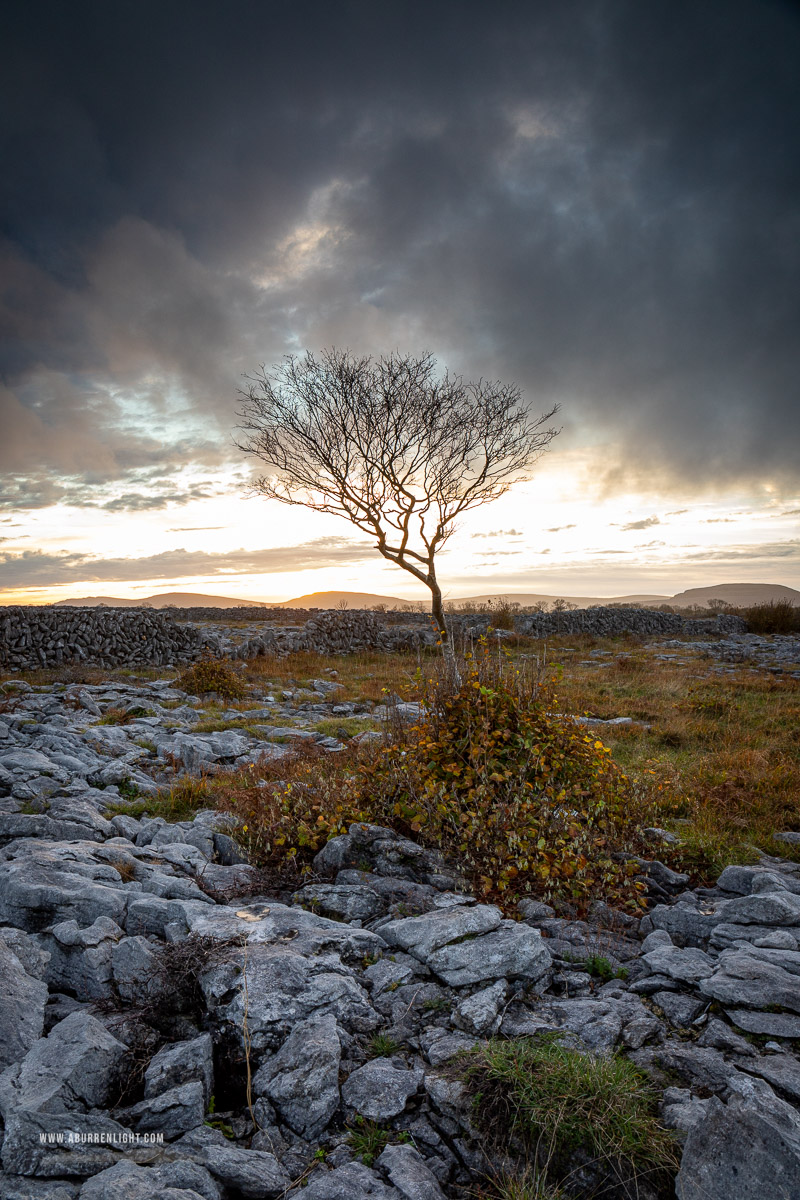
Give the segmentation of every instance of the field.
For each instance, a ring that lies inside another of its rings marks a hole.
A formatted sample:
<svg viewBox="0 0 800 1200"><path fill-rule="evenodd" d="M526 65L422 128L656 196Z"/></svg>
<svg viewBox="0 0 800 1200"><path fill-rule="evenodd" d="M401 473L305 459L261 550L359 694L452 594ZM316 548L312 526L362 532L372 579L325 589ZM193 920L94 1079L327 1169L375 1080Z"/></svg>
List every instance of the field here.
<svg viewBox="0 0 800 1200"><path fill-rule="evenodd" d="M611 785L595 762L585 761L590 786L621 813L614 830L602 832L602 853L647 852L690 874L693 883L711 883L727 863L752 861L758 852L800 859L800 848L774 839L774 832L800 829L800 680L744 667L724 670L701 649L676 652L626 638L607 640L573 636L544 643L511 637L485 655L481 677L508 689L506 708L470 724L470 756L481 738L502 737L516 718L515 710L534 705L546 718L555 713L601 719L632 718L628 725L587 725L565 753L606 754L627 778L625 788ZM209 802L235 809L247 825L251 851L274 867L288 851L300 867L326 839L355 818L389 822L460 857L483 838L484 828L505 805L507 827L520 819L513 791L530 767L530 758L488 758L481 746L473 789L464 791L458 758L464 748L438 741L423 764L418 743L431 734L412 729L403 735L425 770L404 793L401 763L376 763L377 750L350 745L339 755L303 750L295 763L259 772L275 787L260 787L252 770L212 779L179 782L161 801L135 801L130 811L148 811L179 819ZM322 676L342 685L335 698L366 706L391 698L417 699L441 683L441 660L430 650L424 656L363 653L344 656L297 654L284 659L260 658L235 668L247 692L279 691ZM586 902L578 886L587 853L577 845L588 825L585 814L558 831L560 849L553 855L542 843L557 835L537 813L538 854L503 846L501 855L485 845L473 870L490 896L510 887L523 862L524 890ZM242 715L235 721L210 702L199 729L247 727L248 697L233 703ZM374 725L367 716L318 722L318 731L348 738ZM611 867L592 880L591 894L622 900L623 882ZM642 839L639 831L654 826L677 834L679 842L671 846ZM27 674L29 682L53 682L53 671ZM83 672L96 681L107 673Z"/></svg>

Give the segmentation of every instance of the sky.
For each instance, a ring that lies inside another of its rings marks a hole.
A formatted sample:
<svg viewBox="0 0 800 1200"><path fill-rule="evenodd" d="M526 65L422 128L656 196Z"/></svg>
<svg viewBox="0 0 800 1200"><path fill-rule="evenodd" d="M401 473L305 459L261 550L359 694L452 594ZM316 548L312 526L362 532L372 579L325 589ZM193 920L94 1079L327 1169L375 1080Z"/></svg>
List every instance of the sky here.
<svg viewBox="0 0 800 1200"><path fill-rule="evenodd" d="M30 0L3 8L0 53L0 603L38 603L99 593L130 598L177 589L268 601L336 587L417 598L422 590L344 521L253 496L250 485L260 466L236 450L237 393L244 376L289 354L338 345L360 354L429 350L453 372L516 383L535 416L558 403L561 432L529 481L466 518L438 564L445 593L664 594L720 582L775 582L800 588L800 142L800 8L777 0L290 0Z"/></svg>

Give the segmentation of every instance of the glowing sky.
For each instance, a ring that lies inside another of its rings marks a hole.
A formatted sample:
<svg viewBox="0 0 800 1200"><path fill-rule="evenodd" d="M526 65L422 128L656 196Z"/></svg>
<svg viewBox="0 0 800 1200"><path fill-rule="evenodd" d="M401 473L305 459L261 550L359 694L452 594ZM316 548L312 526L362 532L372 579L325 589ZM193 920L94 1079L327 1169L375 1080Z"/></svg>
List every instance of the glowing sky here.
<svg viewBox="0 0 800 1200"><path fill-rule="evenodd" d="M343 522L245 496L253 467L232 446L241 375L288 352L334 344L365 352L429 349L454 370L517 382L537 414L558 401L563 430L531 481L469 517L441 560L440 575L450 596L490 592L608 595L679 590L724 581L779 582L800 588L799 216L800 19L796 6L763 0L503 2L397 0L309 3L120 0L112 5L76 1L8 6L0 46L3 170L0 185L0 603L39 602L94 593L133 597L171 589L275 600L329 587L419 597L420 590Z"/></svg>

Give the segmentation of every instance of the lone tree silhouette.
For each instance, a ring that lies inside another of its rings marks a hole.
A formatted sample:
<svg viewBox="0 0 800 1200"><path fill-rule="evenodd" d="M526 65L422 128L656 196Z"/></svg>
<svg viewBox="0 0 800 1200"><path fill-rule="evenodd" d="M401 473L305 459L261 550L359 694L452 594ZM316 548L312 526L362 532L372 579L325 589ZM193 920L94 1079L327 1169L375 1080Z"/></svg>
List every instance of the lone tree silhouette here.
<svg viewBox="0 0 800 1200"><path fill-rule="evenodd" d="M524 406L517 386L482 380L467 382L460 376L438 371L434 356L393 353L376 358L354 356L350 351L330 348L318 355L289 356L269 373L263 365L241 391L241 450L264 461L270 470L253 485L264 497L343 517L364 532L375 537L379 553L411 574L431 591L431 610L448 663L455 664L435 567L435 556L453 534L457 517L504 494L515 481L528 478L533 465L559 430L545 427L556 407L534 421Z"/></svg>

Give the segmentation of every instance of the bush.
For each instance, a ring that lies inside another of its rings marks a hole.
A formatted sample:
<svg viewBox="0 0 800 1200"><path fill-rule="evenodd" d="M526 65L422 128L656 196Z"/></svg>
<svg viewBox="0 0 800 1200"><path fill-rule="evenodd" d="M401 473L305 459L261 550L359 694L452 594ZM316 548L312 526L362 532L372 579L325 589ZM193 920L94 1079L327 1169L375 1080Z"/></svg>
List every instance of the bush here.
<svg viewBox="0 0 800 1200"><path fill-rule="evenodd" d="M800 607L795 606L788 600L775 600L754 605L744 610L743 614L748 624L749 631L758 634L789 634L795 632L800 632Z"/></svg>
<svg viewBox="0 0 800 1200"><path fill-rule="evenodd" d="M560 1181L569 1176L571 1155L576 1151L589 1155L601 1170L623 1183L633 1181L644 1172L664 1184L665 1194L673 1194L668 1183L678 1164L675 1140L656 1120L656 1094L644 1076L629 1061L616 1055L596 1056L562 1046L555 1035L535 1039L495 1040L467 1054L457 1067L472 1094L475 1119L495 1145L505 1145L517 1138L550 1178Z"/></svg>
<svg viewBox="0 0 800 1200"><path fill-rule="evenodd" d="M593 892L635 900L630 868L620 855L628 832L629 780L610 759L610 751L576 724L549 711L553 699L547 688L481 650L469 665L462 685L453 693L438 687L423 695L426 719L399 740L383 749L373 764L363 768L359 807L376 808L458 862L481 895L501 894L513 885L514 891L566 896L581 903Z"/></svg>
<svg viewBox="0 0 800 1200"><path fill-rule="evenodd" d="M228 700L242 699L246 694L246 687L236 672L227 662L208 657L204 658L179 676L175 683L178 688L190 694L200 696L213 692Z"/></svg>
<svg viewBox="0 0 800 1200"><path fill-rule="evenodd" d="M625 861L633 830L629 822L630 784L601 742L585 734L580 726L551 712L552 699L545 688L482 651L466 666L464 682L456 691L421 682L416 695L424 702L425 719L412 728L398 728L395 742L344 750L333 758L314 748L302 748L290 759L261 765L249 786L233 785L219 800L242 819L241 837L253 861L273 869L288 857L297 867L307 867L320 846L354 822L378 823L399 829L458 864L479 896L501 900L505 892L563 898L582 907L595 895L636 906L640 890L632 879L639 869Z"/></svg>

